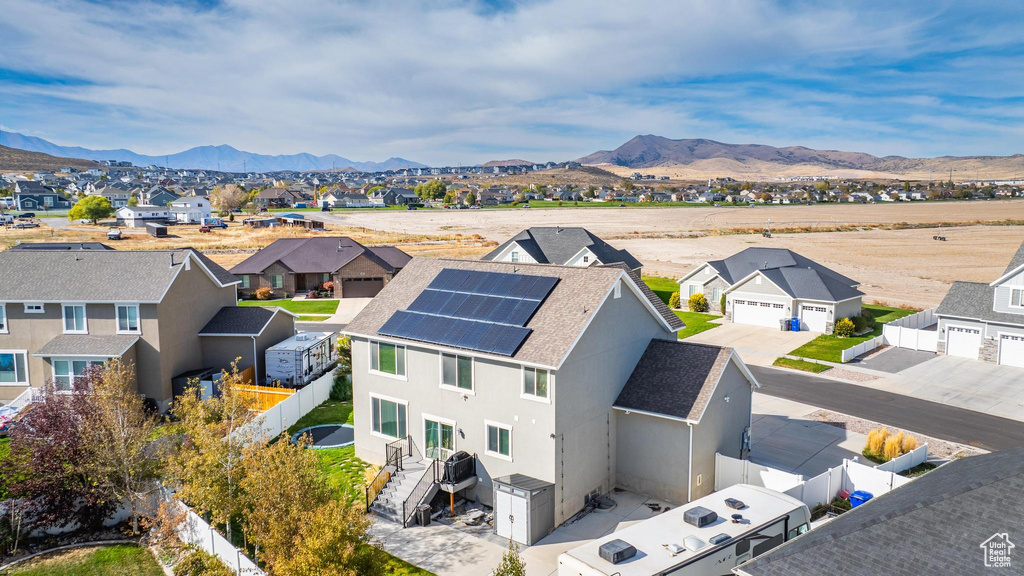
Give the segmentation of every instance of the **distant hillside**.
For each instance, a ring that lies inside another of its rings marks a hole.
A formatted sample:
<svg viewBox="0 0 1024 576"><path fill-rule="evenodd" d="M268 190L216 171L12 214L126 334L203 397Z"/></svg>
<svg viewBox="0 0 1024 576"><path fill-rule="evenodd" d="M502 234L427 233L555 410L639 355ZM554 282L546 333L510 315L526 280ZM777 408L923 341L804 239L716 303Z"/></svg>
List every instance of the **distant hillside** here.
<svg viewBox="0 0 1024 576"><path fill-rule="evenodd" d="M937 179L942 177L942 173L952 169L956 180L983 178L1010 178L1024 175L1024 155L921 158L907 158L899 156L879 157L864 153L833 150L816 150L801 146L779 147L755 144L730 144L704 139L683 139L675 140L653 135L639 135L614 150L596 152L579 159L582 164L606 166L618 173L626 173L630 169L660 169L653 172L698 177L702 174L729 176L760 176L809 175L830 173L843 174L849 177L906 177L925 178L930 175Z"/></svg>
<svg viewBox="0 0 1024 576"><path fill-rule="evenodd" d="M317 156L306 153L287 155L265 155L239 150L227 145L195 147L178 153L161 156L142 155L126 149L96 150L79 147L60 146L43 139L10 132L0 132L0 139L6 145L14 148L60 156L93 160L114 160L131 162L136 166L154 165L180 169L217 170L228 172L243 172L306 171L338 169L351 166L358 170L371 172L409 168L425 167L425 165L401 158L393 157L381 162L358 162L336 155Z"/></svg>
<svg viewBox="0 0 1024 576"><path fill-rule="evenodd" d="M92 161L73 158L60 157L38 152L32 152L0 145L0 172L19 172L43 170L55 170L65 167L70 167L82 170L102 167L97 163Z"/></svg>
<svg viewBox="0 0 1024 576"><path fill-rule="evenodd" d="M536 163L518 159L511 159L509 160L496 160L487 162L481 166L485 168L496 167L528 166L532 166Z"/></svg>

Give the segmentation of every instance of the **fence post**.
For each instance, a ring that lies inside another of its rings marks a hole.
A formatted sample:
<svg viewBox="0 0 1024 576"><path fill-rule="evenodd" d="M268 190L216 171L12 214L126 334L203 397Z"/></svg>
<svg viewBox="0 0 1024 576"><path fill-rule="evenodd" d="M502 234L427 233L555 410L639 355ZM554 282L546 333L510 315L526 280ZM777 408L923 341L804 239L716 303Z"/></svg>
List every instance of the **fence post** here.
<svg viewBox="0 0 1024 576"><path fill-rule="evenodd" d="M210 542L210 551L215 554L216 548L215 546L214 529L211 524L209 528Z"/></svg>
<svg viewBox="0 0 1024 576"><path fill-rule="evenodd" d="M241 567L240 554L241 556L240 550L236 548L236 573L241 574Z"/></svg>

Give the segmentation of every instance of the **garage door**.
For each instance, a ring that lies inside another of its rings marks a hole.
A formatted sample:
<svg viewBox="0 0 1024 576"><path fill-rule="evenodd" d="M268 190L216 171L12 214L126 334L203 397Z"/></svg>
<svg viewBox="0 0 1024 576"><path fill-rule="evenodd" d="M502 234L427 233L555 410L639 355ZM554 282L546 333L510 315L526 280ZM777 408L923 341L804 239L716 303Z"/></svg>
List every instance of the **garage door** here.
<svg viewBox="0 0 1024 576"><path fill-rule="evenodd" d="M779 328L779 319L784 318L785 310L784 304L737 299L733 301L733 323Z"/></svg>
<svg viewBox="0 0 1024 576"><path fill-rule="evenodd" d="M825 332L828 315L828 308L823 306L801 305L801 328L811 331L820 332Z"/></svg>
<svg viewBox="0 0 1024 576"><path fill-rule="evenodd" d="M1024 336L1008 335L1002 335L1000 340L999 357L999 364L1020 367L1024 367Z"/></svg>
<svg viewBox="0 0 1024 576"><path fill-rule="evenodd" d="M980 330L953 326L947 327L947 337L946 354L952 356L956 356L975 359L979 358L979 351L981 340Z"/></svg>
<svg viewBox="0 0 1024 576"><path fill-rule="evenodd" d="M383 278L354 278L350 279L344 279L342 283L342 298L361 298L374 297L380 292L384 285Z"/></svg>

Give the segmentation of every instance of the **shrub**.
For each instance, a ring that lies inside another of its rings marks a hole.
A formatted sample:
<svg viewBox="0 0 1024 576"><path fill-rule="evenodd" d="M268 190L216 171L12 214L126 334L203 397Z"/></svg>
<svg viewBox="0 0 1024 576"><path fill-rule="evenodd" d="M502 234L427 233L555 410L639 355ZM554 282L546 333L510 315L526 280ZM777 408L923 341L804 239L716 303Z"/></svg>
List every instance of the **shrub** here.
<svg viewBox="0 0 1024 576"><path fill-rule="evenodd" d="M722 293L719 304L720 306L720 313L725 316L726 310L726 295Z"/></svg>
<svg viewBox="0 0 1024 576"><path fill-rule="evenodd" d="M885 444L888 433L887 429L884 428L869 430L865 450L874 455L881 456L883 452L883 448Z"/></svg>
<svg viewBox="0 0 1024 576"><path fill-rule="evenodd" d="M844 338L854 336L855 327L854 323L848 318L842 318L835 324L834 333L835 336Z"/></svg>
<svg viewBox="0 0 1024 576"><path fill-rule="evenodd" d="M706 297L701 293L697 293L690 296L688 300L689 311L704 313L708 311L709 306Z"/></svg>
<svg viewBox="0 0 1024 576"><path fill-rule="evenodd" d="M678 292L673 292L670 296L668 304L670 308L675 309L680 308L681 304L680 292L676 291Z"/></svg>
<svg viewBox="0 0 1024 576"><path fill-rule="evenodd" d="M918 443L917 438L913 436L908 435L904 437L902 445L902 452L907 453L911 452L918 447Z"/></svg>
<svg viewBox="0 0 1024 576"><path fill-rule="evenodd" d="M876 321L874 317L869 310L863 309L859 315L865 319L865 326L873 330L876 326Z"/></svg>
<svg viewBox="0 0 1024 576"><path fill-rule="evenodd" d="M261 287L256 289L253 293L257 300L270 300L273 294L272 291L269 287Z"/></svg>
<svg viewBox="0 0 1024 576"><path fill-rule="evenodd" d="M334 282L332 281L327 281L322 284L322 290L332 293L333 293L334 289Z"/></svg>
<svg viewBox="0 0 1024 576"><path fill-rule="evenodd" d="M894 459L901 455L901 452L904 436L902 431L897 434L890 436L885 440L883 457L887 461Z"/></svg>
<svg viewBox="0 0 1024 576"><path fill-rule="evenodd" d="M234 572L217 557L202 550L196 549L184 556L181 561L176 564L173 571L174 576L234 576Z"/></svg>
<svg viewBox="0 0 1024 576"><path fill-rule="evenodd" d="M855 333L860 333L864 332L867 328L867 321L865 317L861 315L857 315L850 318L854 325L854 329Z"/></svg>

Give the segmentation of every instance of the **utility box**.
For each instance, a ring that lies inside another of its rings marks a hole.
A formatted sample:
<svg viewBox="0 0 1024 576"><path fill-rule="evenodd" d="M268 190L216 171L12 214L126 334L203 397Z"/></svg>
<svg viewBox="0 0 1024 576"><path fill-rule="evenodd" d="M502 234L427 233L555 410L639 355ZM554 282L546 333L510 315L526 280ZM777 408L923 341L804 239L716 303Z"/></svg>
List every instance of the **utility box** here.
<svg viewBox="0 0 1024 576"><path fill-rule="evenodd" d="M294 336L267 349L265 357L266 377L268 382L279 381L282 386L294 388L301 387L324 374L337 359L337 335L332 332L300 332Z"/></svg>
<svg viewBox="0 0 1024 576"><path fill-rule="evenodd" d="M527 546L532 545L550 533L554 528L554 485L522 474L513 474L493 479L494 527L495 534Z"/></svg>

